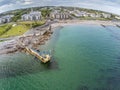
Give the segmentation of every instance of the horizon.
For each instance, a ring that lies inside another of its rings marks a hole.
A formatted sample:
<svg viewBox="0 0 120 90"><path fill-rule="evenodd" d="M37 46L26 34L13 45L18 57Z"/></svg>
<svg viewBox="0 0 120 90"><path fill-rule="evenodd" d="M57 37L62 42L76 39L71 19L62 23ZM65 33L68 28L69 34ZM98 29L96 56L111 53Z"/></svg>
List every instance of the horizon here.
<svg viewBox="0 0 120 90"><path fill-rule="evenodd" d="M36 0L32 1L34 0L9 0L11 1L7 0L0 0L0 13L2 13L13 10L20 9L28 8L32 7L36 7L51 6L59 6L72 7L76 7L90 9L103 11L115 14L120 15L120 5L119 7L120 2L119 0L115 0L115 1L111 0L107 1L109 0L83 0L85 1L77 0L68 0L70 1L66 0L67 1L61 0L57 1L53 0L45 0L47 1L41 0L40 1ZM101 6L102 4L102 8Z"/></svg>
<svg viewBox="0 0 120 90"><path fill-rule="evenodd" d="M93 10L103 12L113 14L115 15L115 13L113 13L105 11L93 9L80 7L77 7L73 6L75 7L71 6L35 6L37 7L33 7L21 8L10 10L0 13L1 14L2 14L12 11L21 10L33 8L34 10L34 8L38 8L51 7L61 7L70 8L68 7L74 8L78 8L82 9ZM117 13L116 15L118 15Z"/></svg>
<svg viewBox="0 0 120 90"><path fill-rule="evenodd" d="M24 9L22 10L27 9L34 8L32 9L36 8L49 7L63 7L68 8L66 7L70 8L68 7L77 8L85 9L98 11L108 13L116 15L119 15L117 14L105 11L93 9L80 7L70 6L41 6L35 7L36 6L32 7L28 7L24 8L25 7L16 9L6 11L1 13L0 14L2 14L12 11Z"/></svg>

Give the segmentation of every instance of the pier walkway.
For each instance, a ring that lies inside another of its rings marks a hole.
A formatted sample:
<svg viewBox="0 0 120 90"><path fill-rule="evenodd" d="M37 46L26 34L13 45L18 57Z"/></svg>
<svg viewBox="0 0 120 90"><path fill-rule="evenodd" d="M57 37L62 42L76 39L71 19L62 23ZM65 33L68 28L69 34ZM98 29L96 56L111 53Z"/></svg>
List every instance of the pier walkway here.
<svg viewBox="0 0 120 90"><path fill-rule="evenodd" d="M49 54L44 55L44 57L40 55L38 54L40 53L38 53L33 50L29 48L25 47L25 51L32 55L36 57L44 63L48 63L46 62L50 61L51 57Z"/></svg>
<svg viewBox="0 0 120 90"><path fill-rule="evenodd" d="M25 44L19 41L18 44L19 42L19 46L20 45L24 48L25 52L26 52L34 56L40 60L41 62L46 63L50 61L51 57L51 55L49 54L40 55L40 54L32 49L29 48L24 45Z"/></svg>

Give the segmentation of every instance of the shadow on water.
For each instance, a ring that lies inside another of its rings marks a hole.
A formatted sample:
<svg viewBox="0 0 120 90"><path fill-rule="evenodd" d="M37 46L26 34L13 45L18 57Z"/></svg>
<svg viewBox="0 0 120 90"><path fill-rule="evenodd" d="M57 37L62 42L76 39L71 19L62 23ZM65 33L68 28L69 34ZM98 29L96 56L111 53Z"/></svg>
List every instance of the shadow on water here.
<svg viewBox="0 0 120 90"><path fill-rule="evenodd" d="M112 35L110 36L116 39L116 40L120 41L120 36L118 35Z"/></svg>
<svg viewBox="0 0 120 90"><path fill-rule="evenodd" d="M25 60L21 60L14 62L14 59L13 61L9 61L8 59L8 61L1 64L0 65L0 79L6 78L19 76L31 74L43 72L45 72L49 70L58 70L58 64L55 59L56 58L51 58L53 59L49 62L45 64L41 63L41 61L37 59L26 60L25 62Z"/></svg>
<svg viewBox="0 0 120 90"><path fill-rule="evenodd" d="M120 56L118 56L117 59L120 60Z"/></svg>
<svg viewBox="0 0 120 90"><path fill-rule="evenodd" d="M106 27L103 26L106 30L112 34L110 36L114 38L119 41L120 41L120 35L119 30L115 30L116 27L114 26L110 27L108 26L104 26Z"/></svg>
<svg viewBox="0 0 120 90"><path fill-rule="evenodd" d="M0 79L6 78L19 76L31 74L43 72L45 72L49 70L57 70L59 69L58 64L56 61L57 61L55 57L53 56L50 62L49 62L45 64L41 63L41 61L36 58L33 57L33 56L21 54L19 54L15 55L17 54L14 55L9 57L9 55L6 56L8 57L7 59L5 55L5 59L0 57ZM59 33L61 28L57 28L59 29L56 29L51 38L53 38L50 41L50 43L54 43L52 46L52 49L56 48L53 45L55 45L55 44L59 38ZM44 46L43 49L43 50L46 49L51 50L51 48L49 48L49 44L47 45L48 44L44 45L42 46ZM54 52L51 54L54 55ZM41 45L40 47L42 47ZM57 38L54 38L55 37ZM4 60L1 60L2 59Z"/></svg>
<svg viewBox="0 0 120 90"><path fill-rule="evenodd" d="M53 60L45 64L41 62L41 65L43 65L45 69L50 70L58 69L58 64L55 60L54 58L51 59Z"/></svg>
<svg viewBox="0 0 120 90"><path fill-rule="evenodd" d="M97 88L94 90L120 90L120 88L118 89L118 88L120 84L120 76L119 78L120 74L118 70L118 68L110 67L112 68L103 69L99 69L99 72L102 73L99 78L96 79L96 81L99 85L100 84L104 82L106 83L104 85L106 86L104 87Z"/></svg>
<svg viewBox="0 0 120 90"><path fill-rule="evenodd" d="M89 87L85 85L81 85L76 89L79 90L89 90Z"/></svg>

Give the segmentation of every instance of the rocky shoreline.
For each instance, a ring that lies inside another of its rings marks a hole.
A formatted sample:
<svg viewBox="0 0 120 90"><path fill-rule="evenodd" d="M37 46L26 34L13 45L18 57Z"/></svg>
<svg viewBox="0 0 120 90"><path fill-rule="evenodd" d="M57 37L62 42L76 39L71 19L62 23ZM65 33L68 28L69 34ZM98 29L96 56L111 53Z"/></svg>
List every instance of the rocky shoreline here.
<svg viewBox="0 0 120 90"><path fill-rule="evenodd" d="M2 54L6 54L13 53L18 51L20 52L24 50L24 49L20 44L19 42L21 42L26 46L30 48L36 49L37 50L40 44L41 45L45 44L45 43L48 39L49 41L49 39L53 32L52 30L54 30L56 28L61 26L62 27L67 25L88 24L103 25L107 25L105 26L111 25L113 26L120 25L120 22L106 21L91 20L87 21L89 20L63 20L58 22L52 23L46 23L45 25L34 28L25 33L24 35L15 37L10 40L4 41L5 42L0 42L0 55Z"/></svg>
<svg viewBox="0 0 120 90"><path fill-rule="evenodd" d="M0 55L3 54L7 54L11 53L20 52L24 50L24 47L20 44L22 43L27 47L35 49L38 49L38 46L41 45L45 44L46 41L49 40L49 39L53 32L51 32L53 31L49 29L50 26L49 25L46 27L42 27L44 28L38 27L33 29L29 31L31 33L27 34L25 33L24 35L15 37L14 39L6 41L0 43Z"/></svg>

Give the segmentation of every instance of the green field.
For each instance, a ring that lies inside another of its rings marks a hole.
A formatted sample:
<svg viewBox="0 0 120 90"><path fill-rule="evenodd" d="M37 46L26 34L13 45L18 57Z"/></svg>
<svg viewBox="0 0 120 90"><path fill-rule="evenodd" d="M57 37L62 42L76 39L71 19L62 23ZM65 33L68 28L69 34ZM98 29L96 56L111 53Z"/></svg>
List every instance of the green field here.
<svg viewBox="0 0 120 90"><path fill-rule="evenodd" d="M45 23L45 20L41 20L43 21L22 21L17 23L22 24L33 24L34 23L41 24Z"/></svg>
<svg viewBox="0 0 120 90"><path fill-rule="evenodd" d="M14 36L20 35L24 34L28 29L29 31L29 27L28 27L24 25L17 25L13 27L9 30L0 36L0 38L4 38Z"/></svg>
<svg viewBox="0 0 120 90"><path fill-rule="evenodd" d="M7 24L0 26L0 35L2 35L10 29L12 24Z"/></svg>
<svg viewBox="0 0 120 90"><path fill-rule="evenodd" d="M6 38L14 36L22 35L23 34L31 28L34 27L42 25L46 22L44 21L36 21L38 22L32 21L26 21L24 22L18 22L14 25L15 24L7 24L0 26L0 38Z"/></svg>

